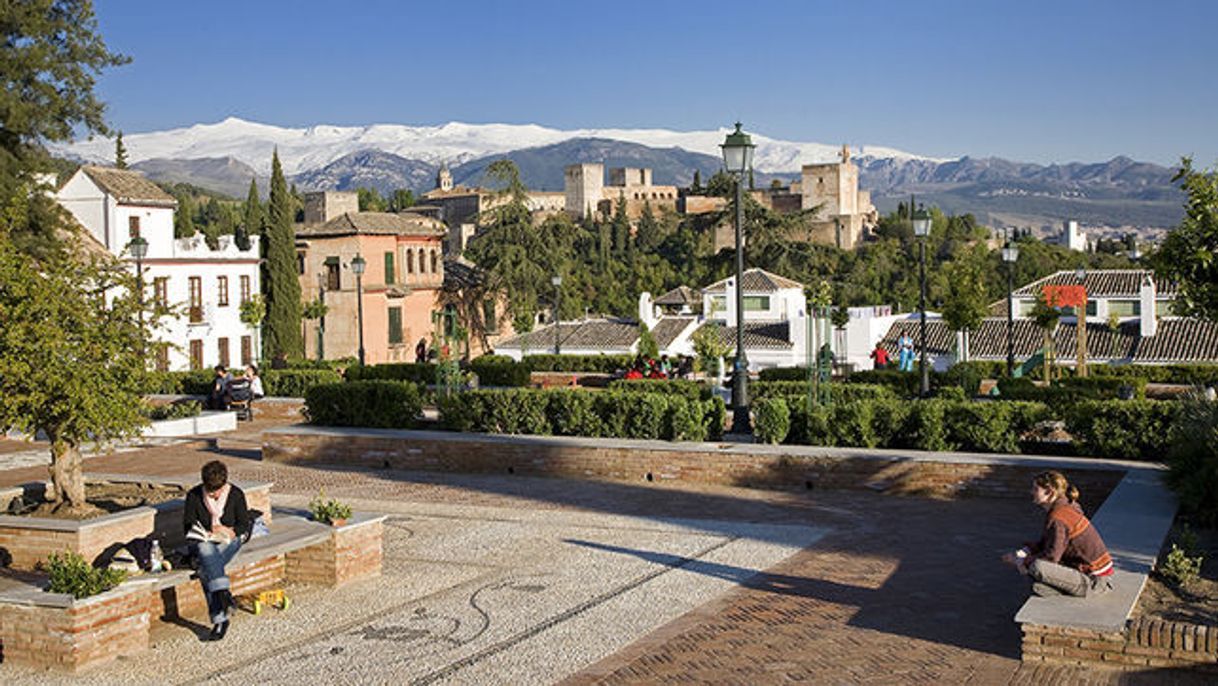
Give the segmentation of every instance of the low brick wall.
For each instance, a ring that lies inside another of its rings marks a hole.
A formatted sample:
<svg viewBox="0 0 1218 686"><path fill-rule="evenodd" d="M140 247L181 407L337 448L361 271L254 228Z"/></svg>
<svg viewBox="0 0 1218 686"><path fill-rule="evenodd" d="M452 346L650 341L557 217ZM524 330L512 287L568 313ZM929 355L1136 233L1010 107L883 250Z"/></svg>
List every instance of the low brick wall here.
<svg viewBox="0 0 1218 686"><path fill-rule="evenodd" d="M1023 624L1023 660L1027 662L1043 662L1091 666L1099 665L1123 669L1182 667L1218 673L1218 627L1142 618L1129 621L1123 631L1111 633L1072 628Z"/></svg>
<svg viewBox="0 0 1218 686"><path fill-rule="evenodd" d="M70 600L63 606L0 604L0 635L3 641L3 662L38 668L64 670L75 672L109 662L121 656L133 655L148 649L150 593L147 585L124 585L107 593L81 600Z"/></svg>
<svg viewBox="0 0 1218 686"><path fill-rule="evenodd" d="M1061 466L1062 460L1028 458L1004 459L998 456L979 456L977 461L937 459L935 453L848 450L742 444L688 443L470 434L431 431L349 430L297 426L272 429L263 434L263 459L277 462L345 464L363 467L473 473L501 473L630 481L684 481L696 483L783 489L855 489L946 498L965 496L1026 498L1032 476L1046 468ZM1084 504L1093 509L1120 480L1122 469L1075 459L1069 478L1085 493Z"/></svg>
<svg viewBox="0 0 1218 686"><path fill-rule="evenodd" d="M207 618L208 613L201 583L196 579L158 591L150 601L150 609L154 618L165 620L181 617ZM280 586L286 579L285 555L277 555L240 567L230 568L228 572L233 594L238 595L256 592Z"/></svg>
<svg viewBox="0 0 1218 686"><path fill-rule="evenodd" d="M33 570L53 552L73 551L80 554L88 561L94 561L115 542L124 542L151 534L154 529L155 509L148 507L138 508L82 521L76 521L6 515L0 515L0 562L7 560L7 565L20 570Z"/></svg>
<svg viewBox="0 0 1218 686"><path fill-rule="evenodd" d="M383 515L363 521L356 521L334 529L333 534L326 542L290 552L286 556L286 573L288 578L295 581L333 586L340 586L354 580L380 575L382 569L383 549Z"/></svg>

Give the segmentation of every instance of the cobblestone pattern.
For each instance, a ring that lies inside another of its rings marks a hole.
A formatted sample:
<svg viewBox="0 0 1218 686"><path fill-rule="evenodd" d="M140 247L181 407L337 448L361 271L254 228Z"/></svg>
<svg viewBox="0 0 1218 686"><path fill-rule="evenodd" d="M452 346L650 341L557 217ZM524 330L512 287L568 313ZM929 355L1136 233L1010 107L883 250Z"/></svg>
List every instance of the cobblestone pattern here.
<svg viewBox="0 0 1218 686"><path fill-rule="evenodd" d="M918 461L896 458L821 456L657 448L599 443L580 444L539 441L508 442L490 439L485 442L441 438L403 431L399 436L331 436L277 433L265 435L262 453L264 460L296 464L338 464L362 467L473 473L503 473L571 478L597 478L630 481L657 481L788 489L864 489L894 494L945 497L967 496L1025 498L1031 478L1043 468L1034 466ZM1084 491L1110 491L1121 476L1116 472L1078 471L1072 477Z"/></svg>

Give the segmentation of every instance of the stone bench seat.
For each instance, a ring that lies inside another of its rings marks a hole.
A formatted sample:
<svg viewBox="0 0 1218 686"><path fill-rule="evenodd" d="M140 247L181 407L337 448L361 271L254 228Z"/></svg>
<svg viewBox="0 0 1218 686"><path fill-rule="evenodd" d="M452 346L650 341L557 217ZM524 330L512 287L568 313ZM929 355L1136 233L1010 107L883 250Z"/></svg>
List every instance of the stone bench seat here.
<svg viewBox="0 0 1218 686"><path fill-rule="evenodd" d="M1054 597L1030 597L1014 618L1023 627L1023 660L1079 663L1107 662L1113 665L1148 665L1149 656L1129 655L1128 650L1130 635L1129 620L1174 520L1177 504L1175 497L1162 482L1162 470L1151 467L1130 469L1092 519L1105 541L1114 560L1113 591L1098 597L1086 598Z"/></svg>
<svg viewBox="0 0 1218 686"><path fill-rule="evenodd" d="M26 576L5 578L0 586L0 646L5 662L74 672L149 649L149 628L153 619L171 620L185 616L206 617L206 602L195 569L176 569L170 572L137 575L106 593L78 600L69 595L45 592L42 579ZM363 512L352 517L343 527L332 527L289 512L277 512L269 534L247 541L227 568L235 596L273 588L287 581L335 586L357 579L380 574L384 515Z"/></svg>

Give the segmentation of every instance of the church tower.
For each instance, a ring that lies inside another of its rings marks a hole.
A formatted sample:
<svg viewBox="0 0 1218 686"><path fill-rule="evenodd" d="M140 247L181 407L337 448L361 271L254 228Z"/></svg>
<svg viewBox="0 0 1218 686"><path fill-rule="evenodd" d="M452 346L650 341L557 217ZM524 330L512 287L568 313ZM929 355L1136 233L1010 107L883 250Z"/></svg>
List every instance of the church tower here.
<svg viewBox="0 0 1218 686"><path fill-rule="evenodd" d="M453 189L453 182L452 175L445 162L442 163L437 173L436 182L436 188L443 191L449 191Z"/></svg>

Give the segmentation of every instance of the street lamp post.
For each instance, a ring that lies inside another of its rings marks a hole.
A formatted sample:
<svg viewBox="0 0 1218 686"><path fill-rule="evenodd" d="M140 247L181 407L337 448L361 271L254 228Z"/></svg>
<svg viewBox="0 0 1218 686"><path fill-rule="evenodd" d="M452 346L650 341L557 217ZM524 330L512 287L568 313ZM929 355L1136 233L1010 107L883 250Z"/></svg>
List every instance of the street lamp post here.
<svg viewBox="0 0 1218 686"><path fill-rule="evenodd" d="M1075 275L1080 285L1083 289L1083 296L1081 304L1077 305L1076 320L1077 339L1076 343L1077 349L1077 376L1084 377L1088 376L1087 361L1087 298L1085 286L1086 270L1081 267L1075 270Z"/></svg>
<svg viewBox="0 0 1218 686"><path fill-rule="evenodd" d="M1006 266L1008 291L1007 298L1007 374L1008 378L1013 378L1014 366L1013 325L1013 311L1014 307L1013 294L1013 276L1015 264L1018 258L1019 250L1013 241L1008 239L1002 250L1002 259Z"/></svg>
<svg viewBox="0 0 1218 686"><path fill-rule="evenodd" d="M137 235L129 242L128 247L131 255L136 262L138 319L142 338L144 329L144 288L142 263L147 254L148 244L147 240ZM141 349L141 358L146 352Z"/></svg>
<svg viewBox="0 0 1218 686"><path fill-rule="evenodd" d="M562 277L560 275L556 275L551 278L551 284L555 287L554 306L554 343L555 355L561 354L560 347L560 310Z"/></svg>
<svg viewBox="0 0 1218 686"><path fill-rule="evenodd" d="M365 272L366 262L358 252L351 262L351 268L356 277L357 285L357 315L358 337L358 359L361 366L365 365L364 331L363 326L362 301L362 276Z"/></svg>
<svg viewBox="0 0 1218 686"><path fill-rule="evenodd" d="M317 356L319 361L324 360L324 344L325 322L325 316L324 314L318 318L317 343ZM324 310L326 287L326 274L317 273L318 289L318 300Z"/></svg>
<svg viewBox="0 0 1218 686"><path fill-rule="evenodd" d="M918 210L911 215L914 231L919 240L920 284L920 354L921 376L920 395L924 398L929 396L930 390L928 356L927 350L926 281L925 248L931 225L931 219L929 213L923 208L919 206ZM913 196L911 196L911 212L913 207Z"/></svg>
<svg viewBox="0 0 1218 686"><path fill-rule="evenodd" d="M733 372L733 433L749 433L750 422L747 385L748 365L744 344L744 316L743 293L744 249L742 240L743 210L743 186L745 174L751 167L755 145L751 141L751 137L742 131L741 124L737 121L734 133L730 133L721 146L726 170L736 178L735 199L736 206L735 229L736 251L736 289L735 296L736 318L736 354Z"/></svg>

